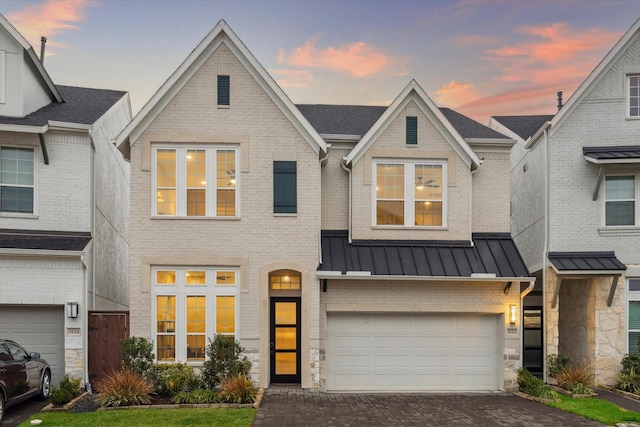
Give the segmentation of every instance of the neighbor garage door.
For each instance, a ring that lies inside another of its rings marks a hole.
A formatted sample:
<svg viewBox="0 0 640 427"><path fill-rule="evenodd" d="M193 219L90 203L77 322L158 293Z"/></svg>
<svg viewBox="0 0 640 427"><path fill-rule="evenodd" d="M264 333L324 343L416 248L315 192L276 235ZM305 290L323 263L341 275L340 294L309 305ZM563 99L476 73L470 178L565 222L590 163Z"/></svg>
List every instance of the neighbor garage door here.
<svg viewBox="0 0 640 427"><path fill-rule="evenodd" d="M373 391L386 390L419 391L467 391L498 390L498 364L502 346L498 344L498 315L460 314L347 313L327 313L327 390L360 390Z"/></svg>
<svg viewBox="0 0 640 427"><path fill-rule="evenodd" d="M29 352L39 352L45 358L52 368L52 378L53 384L57 384L63 378L65 369L64 360L64 311L62 306L14 306L0 305L0 338L10 339L22 344Z"/></svg>

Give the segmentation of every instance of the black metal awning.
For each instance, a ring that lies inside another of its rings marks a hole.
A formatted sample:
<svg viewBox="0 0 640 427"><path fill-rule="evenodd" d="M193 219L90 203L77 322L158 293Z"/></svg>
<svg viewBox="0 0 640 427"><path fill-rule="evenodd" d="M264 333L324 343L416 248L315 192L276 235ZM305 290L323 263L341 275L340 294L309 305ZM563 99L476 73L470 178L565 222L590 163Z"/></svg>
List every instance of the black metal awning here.
<svg viewBox="0 0 640 427"><path fill-rule="evenodd" d="M583 147L583 155L587 161L597 164L610 164L633 163L640 163L640 145L636 145L634 146L619 146L597 147Z"/></svg>
<svg viewBox="0 0 640 427"><path fill-rule="evenodd" d="M0 249L43 251L58 251L79 252L83 251L92 238L90 233L86 232L35 231L22 230L0 229Z"/></svg>

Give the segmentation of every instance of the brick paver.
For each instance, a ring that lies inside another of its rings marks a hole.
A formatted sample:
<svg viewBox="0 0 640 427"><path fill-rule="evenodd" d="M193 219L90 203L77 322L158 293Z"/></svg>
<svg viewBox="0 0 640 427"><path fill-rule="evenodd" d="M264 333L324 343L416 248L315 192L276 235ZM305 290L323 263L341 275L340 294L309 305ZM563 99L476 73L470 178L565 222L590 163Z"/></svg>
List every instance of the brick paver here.
<svg viewBox="0 0 640 427"><path fill-rule="evenodd" d="M603 426L596 422L549 407L543 404L518 397L508 393L424 394L410 393L402 394L380 393L329 393L289 386L270 386L265 392L253 424L254 427L275 426L279 427L324 426L403 426L524 426L528 427L571 426Z"/></svg>

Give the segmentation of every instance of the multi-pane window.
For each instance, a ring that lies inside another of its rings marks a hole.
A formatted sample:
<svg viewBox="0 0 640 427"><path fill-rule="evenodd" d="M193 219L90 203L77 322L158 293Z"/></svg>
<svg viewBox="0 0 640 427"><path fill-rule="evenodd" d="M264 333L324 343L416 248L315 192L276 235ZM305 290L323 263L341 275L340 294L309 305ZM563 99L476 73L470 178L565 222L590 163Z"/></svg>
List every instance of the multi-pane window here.
<svg viewBox="0 0 640 427"><path fill-rule="evenodd" d="M172 148L159 146L154 148L155 160L154 187L155 202L153 207L155 215L162 216L226 217L238 215L238 199L236 174L238 157L236 148L206 147L188 147Z"/></svg>
<svg viewBox="0 0 640 427"><path fill-rule="evenodd" d="M411 162L381 161L375 163L375 225L427 226L444 226L446 222L445 187L446 162Z"/></svg>
<svg viewBox="0 0 640 427"><path fill-rule="evenodd" d="M34 150L30 148L4 147L0 147L0 212L27 214L34 213Z"/></svg>
<svg viewBox="0 0 640 427"><path fill-rule="evenodd" d="M636 196L635 175L628 175L624 176L605 176L605 226L622 226L635 225L636 211L635 207L636 201Z"/></svg>
<svg viewBox="0 0 640 427"><path fill-rule="evenodd" d="M291 270L279 270L273 272L269 274L270 288L273 290L300 290L301 282L301 275L299 272Z"/></svg>
<svg viewBox="0 0 640 427"><path fill-rule="evenodd" d="M238 275L237 270L224 268L163 268L153 268L153 284L155 300L155 320L156 352L158 361L172 361L201 362L205 360L207 340L219 334L235 337L237 315Z"/></svg>
<svg viewBox="0 0 640 427"><path fill-rule="evenodd" d="M640 117L640 75L634 75L628 77L628 86L629 94L628 92L629 108L628 113L630 117Z"/></svg>
<svg viewBox="0 0 640 427"><path fill-rule="evenodd" d="M627 312L628 320L627 324L628 334L627 349L629 354L640 354L640 278L628 279L627 297L628 295L628 314Z"/></svg>

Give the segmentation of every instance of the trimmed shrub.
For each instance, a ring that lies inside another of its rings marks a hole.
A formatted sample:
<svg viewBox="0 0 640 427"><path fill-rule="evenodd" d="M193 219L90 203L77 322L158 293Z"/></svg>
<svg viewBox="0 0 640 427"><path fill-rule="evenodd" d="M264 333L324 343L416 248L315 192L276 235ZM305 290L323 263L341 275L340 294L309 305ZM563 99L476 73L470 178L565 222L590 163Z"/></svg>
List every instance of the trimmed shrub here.
<svg viewBox="0 0 640 427"><path fill-rule="evenodd" d="M616 388L628 392L635 394L640 394L640 377L632 368L630 372L624 372L624 368L623 371L618 374L616 382Z"/></svg>
<svg viewBox="0 0 640 427"><path fill-rule="evenodd" d="M520 368L517 372L517 380L521 391L522 391L532 396L544 399L556 399L558 394L554 391L540 379L531 374L526 368Z"/></svg>
<svg viewBox="0 0 640 427"><path fill-rule="evenodd" d="M123 369L133 371L148 379L149 374L154 362L155 356L152 351L153 349L153 343L142 337L130 337L121 341L119 350L121 356Z"/></svg>
<svg viewBox="0 0 640 427"><path fill-rule="evenodd" d="M60 406L64 405L80 395L82 393L81 386L81 379L77 378L72 378L68 375L65 375L63 379L58 386L52 386L49 399L54 406Z"/></svg>
<svg viewBox="0 0 640 427"><path fill-rule="evenodd" d="M221 402L234 403L240 404L245 403L253 403L256 398L258 390L251 378L246 375L233 375L223 379L220 385L220 389L218 396Z"/></svg>
<svg viewBox="0 0 640 427"><path fill-rule="evenodd" d="M550 354L546 356L546 358L548 375L553 378L554 378L564 369L568 367L570 362L570 357L556 354Z"/></svg>
<svg viewBox="0 0 640 427"><path fill-rule="evenodd" d="M627 374L632 372L636 372L636 373L640 372L640 354L626 354L622 360L622 368L621 372Z"/></svg>
<svg viewBox="0 0 640 427"><path fill-rule="evenodd" d="M593 384L593 375L589 366L584 364L580 364L572 367L565 367L556 374L556 378L560 387L575 394L590 394L594 391L590 388Z"/></svg>
<svg viewBox="0 0 640 427"><path fill-rule="evenodd" d="M176 404L199 404L216 403L219 401L217 396L217 392L213 390L200 388L187 392L180 392L173 397L171 401Z"/></svg>
<svg viewBox="0 0 640 427"><path fill-rule="evenodd" d="M154 391L153 386L143 377L139 373L129 370L122 370L124 371L113 372L98 383L97 387L100 391L96 400L99 405L110 407L128 406L149 404L152 401L150 396Z"/></svg>
<svg viewBox="0 0 640 427"><path fill-rule="evenodd" d="M206 349L207 359L204 363L202 374L202 380L205 386L212 389L219 385L224 378L237 375L248 375L251 368L251 363L246 356L241 357L241 353L245 350L233 337L221 335L216 335L213 341L210 338L209 343Z"/></svg>
<svg viewBox="0 0 640 427"><path fill-rule="evenodd" d="M156 393L160 396L174 396L180 392L187 392L199 388L201 383L192 366L185 363L174 363L166 364L154 364L151 369L150 376Z"/></svg>
<svg viewBox="0 0 640 427"><path fill-rule="evenodd" d="M69 391L52 385L49 398L51 403L55 406L62 406L71 401L73 397Z"/></svg>

